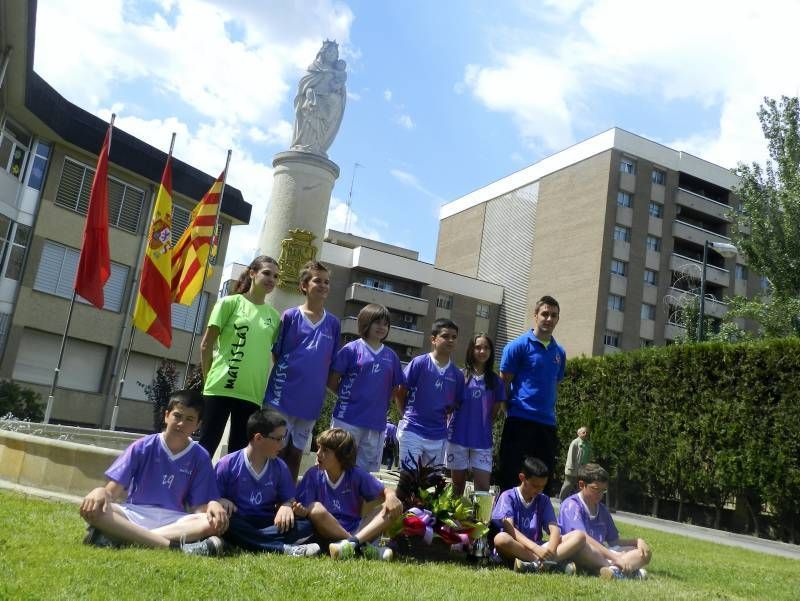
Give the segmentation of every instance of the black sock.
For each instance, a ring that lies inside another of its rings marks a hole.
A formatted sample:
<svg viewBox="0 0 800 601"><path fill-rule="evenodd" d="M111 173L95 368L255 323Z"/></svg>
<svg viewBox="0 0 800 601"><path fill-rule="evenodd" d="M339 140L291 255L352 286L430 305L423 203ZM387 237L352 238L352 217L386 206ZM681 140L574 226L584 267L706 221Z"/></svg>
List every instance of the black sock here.
<svg viewBox="0 0 800 601"><path fill-rule="evenodd" d="M180 550L181 546L180 541L176 540L171 540L169 544L169 549L172 550Z"/></svg>

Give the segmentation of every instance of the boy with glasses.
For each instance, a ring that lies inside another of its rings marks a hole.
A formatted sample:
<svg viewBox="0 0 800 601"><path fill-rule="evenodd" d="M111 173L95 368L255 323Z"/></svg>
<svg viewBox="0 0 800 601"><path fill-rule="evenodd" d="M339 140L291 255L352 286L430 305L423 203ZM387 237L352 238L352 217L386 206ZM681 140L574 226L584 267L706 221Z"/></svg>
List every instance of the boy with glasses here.
<svg viewBox="0 0 800 601"><path fill-rule="evenodd" d="M287 424L285 418L277 412L269 410L258 410L247 419L248 447L224 456L216 465L217 483L222 497L221 502L230 516L230 524L224 540L247 550L276 552L294 556L312 556L319 553L320 547L316 543L298 544L313 535L313 528L308 520L295 518L292 508L295 495L295 483L286 464L278 456L287 437Z"/></svg>
<svg viewBox="0 0 800 601"><path fill-rule="evenodd" d="M560 506L558 523L563 536L574 530L586 532L586 547L575 559L579 567L591 572L598 572L603 579L646 579L647 573L643 567L650 562L652 554L646 542L642 538L628 539L621 539L611 515L602 499L608 487L609 477L608 472L597 464L591 463L579 467L577 476L579 492L567 498Z"/></svg>

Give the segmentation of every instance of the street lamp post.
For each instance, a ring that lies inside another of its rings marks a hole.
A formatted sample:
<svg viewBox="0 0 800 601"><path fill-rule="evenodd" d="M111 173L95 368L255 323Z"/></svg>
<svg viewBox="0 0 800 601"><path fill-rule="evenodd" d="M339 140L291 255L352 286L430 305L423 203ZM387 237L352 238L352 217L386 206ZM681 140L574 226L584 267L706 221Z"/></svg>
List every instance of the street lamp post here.
<svg viewBox="0 0 800 601"><path fill-rule="evenodd" d="M708 255L709 248L714 250L725 258L730 258L734 257L738 254L738 250L733 244L720 242L713 242L706 240L704 245L701 275L699 316L698 333L698 342L702 342L705 337L705 325L704 321L705 313L705 294L706 278Z"/></svg>

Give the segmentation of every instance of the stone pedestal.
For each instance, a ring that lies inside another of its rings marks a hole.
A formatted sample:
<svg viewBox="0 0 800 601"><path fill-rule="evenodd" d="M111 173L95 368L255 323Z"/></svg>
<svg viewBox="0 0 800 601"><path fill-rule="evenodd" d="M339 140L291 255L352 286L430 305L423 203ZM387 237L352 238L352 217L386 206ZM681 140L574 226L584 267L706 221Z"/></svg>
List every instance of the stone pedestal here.
<svg viewBox="0 0 800 601"><path fill-rule="evenodd" d="M287 269L294 274L308 260L311 249L296 240L305 233L293 235L290 230L300 230L311 233L314 237L309 241L314 250L314 258L319 261L332 189L340 171L337 165L324 157L310 153L295 151L277 153L273 159L274 179L271 197L259 241L260 252L280 260L282 273ZM303 304L303 298L294 285L283 280L268 298L269 302L280 312L289 307Z"/></svg>

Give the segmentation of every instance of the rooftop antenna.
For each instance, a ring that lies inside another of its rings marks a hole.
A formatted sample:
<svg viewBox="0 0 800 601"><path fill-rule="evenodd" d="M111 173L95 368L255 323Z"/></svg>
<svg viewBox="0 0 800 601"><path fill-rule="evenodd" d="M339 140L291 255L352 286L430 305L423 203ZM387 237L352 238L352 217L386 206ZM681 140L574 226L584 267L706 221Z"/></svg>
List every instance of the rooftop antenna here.
<svg viewBox="0 0 800 601"><path fill-rule="evenodd" d="M352 210L352 197L354 184L356 173L357 168L365 166L356 162L354 164L350 188L348 198L346 205L347 209L344 227L345 233L350 233L350 229Z"/></svg>

